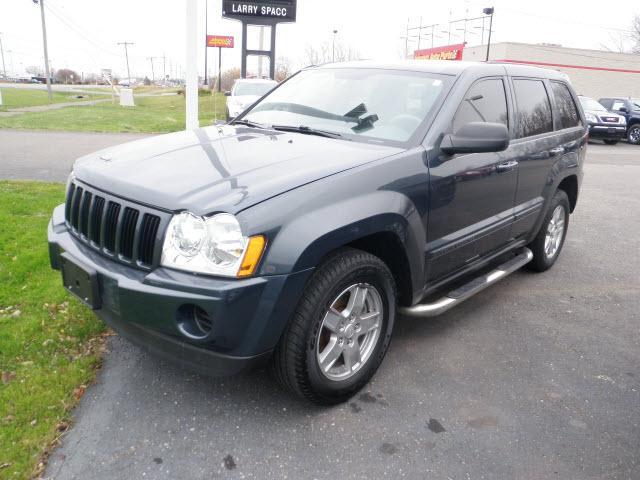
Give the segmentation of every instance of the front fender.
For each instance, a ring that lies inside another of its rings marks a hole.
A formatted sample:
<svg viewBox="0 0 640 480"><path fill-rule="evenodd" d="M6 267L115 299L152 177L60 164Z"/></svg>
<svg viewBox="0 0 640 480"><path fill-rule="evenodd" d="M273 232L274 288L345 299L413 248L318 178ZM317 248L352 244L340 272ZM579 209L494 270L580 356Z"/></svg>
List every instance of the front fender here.
<svg viewBox="0 0 640 480"><path fill-rule="evenodd" d="M420 290L424 276L424 257L425 233L420 215L410 199L401 193L393 191L378 190L370 193L325 205L294 218L279 229L270 246L262 269L263 273L274 274L285 272L295 272L316 267L331 251L373 234L390 232L395 235L408 261L412 290L415 292Z"/></svg>

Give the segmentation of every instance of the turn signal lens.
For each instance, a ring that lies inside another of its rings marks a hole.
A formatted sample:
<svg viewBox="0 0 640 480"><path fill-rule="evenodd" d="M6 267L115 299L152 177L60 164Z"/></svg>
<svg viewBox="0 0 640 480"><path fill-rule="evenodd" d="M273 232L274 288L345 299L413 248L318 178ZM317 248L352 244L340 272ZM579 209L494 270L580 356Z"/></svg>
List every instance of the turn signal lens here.
<svg viewBox="0 0 640 480"><path fill-rule="evenodd" d="M262 255L266 244L265 236L259 235L257 236L250 237L243 260L237 275L240 278L252 275L257 267Z"/></svg>

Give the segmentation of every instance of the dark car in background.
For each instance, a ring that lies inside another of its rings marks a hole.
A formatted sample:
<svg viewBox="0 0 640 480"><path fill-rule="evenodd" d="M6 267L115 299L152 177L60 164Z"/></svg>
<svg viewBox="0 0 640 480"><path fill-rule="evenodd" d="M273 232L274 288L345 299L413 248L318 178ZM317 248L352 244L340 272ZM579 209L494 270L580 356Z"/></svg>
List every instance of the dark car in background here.
<svg viewBox="0 0 640 480"><path fill-rule="evenodd" d="M47 233L52 267L61 270L63 284L123 336L161 356L203 372L225 376L268 361L276 378L288 391L322 405L345 401L370 381L389 347L398 314L423 318L441 314L525 265L538 273L551 268L558 259L579 194L587 143L585 120L572 87L557 71L512 64L431 61L388 64L365 62L333 64L305 69L285 81L230 123L135 141L80 158L68 181L66 203L55 208Z"/></svg>
<svg viewBox="0 0 640 480"><path fill-rule="evenodd" d="M607 144L612 145L616 144L621 140L626 138L627 132L627 126L625 117L609 111L600 103L594 99L584 96L578 96L585 114L589 129L589 139L601 139Z"/></svg>
<svg viewBox="0 0 640 480"><path fill-rule="evenodd" d="M617 97L611 97L609 98L601 98L599 101L605 108L622 116L626 119L627 127L626 137L629 143L636 145L640 145L640 99Z"/></svg>

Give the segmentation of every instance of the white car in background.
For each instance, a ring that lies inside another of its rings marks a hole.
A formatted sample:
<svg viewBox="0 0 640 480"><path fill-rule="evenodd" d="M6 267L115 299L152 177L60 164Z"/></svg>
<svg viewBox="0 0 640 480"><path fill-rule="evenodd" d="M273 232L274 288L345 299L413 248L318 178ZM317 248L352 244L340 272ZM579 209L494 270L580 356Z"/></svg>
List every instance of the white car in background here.
<svg viewBox="0 0 640 480"><path fill-rule="evenodd" d="M224 92L227 97L227 109L226 113L228 121L236 117L247 108L277 85L276 81L268 79L238 79L235 82L231 91Z"/></svg>

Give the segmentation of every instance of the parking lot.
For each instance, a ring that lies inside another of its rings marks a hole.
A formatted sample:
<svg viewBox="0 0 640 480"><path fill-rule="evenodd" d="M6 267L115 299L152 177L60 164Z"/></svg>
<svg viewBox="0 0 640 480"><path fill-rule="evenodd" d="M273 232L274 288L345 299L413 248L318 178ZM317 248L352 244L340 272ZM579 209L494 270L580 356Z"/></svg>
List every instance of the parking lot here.
<svg viewBox="0 0 640 480"><path fill-rule="evenodd" d="M45 475L56 479L89 478L290 478L577 479L640 478L640 275L640 215L640 147L622 144L613 147L591 144L578 208L573 216L564 250L556 266L544 275L520 271L439 318L427 319L400 318L388 356L371 384L349 403L331 408L313 407L286 396L263 371L226 379L207 379L162 362L113 336L96 384L90 387L74 415L76 423L51 458Z"/></svg>

